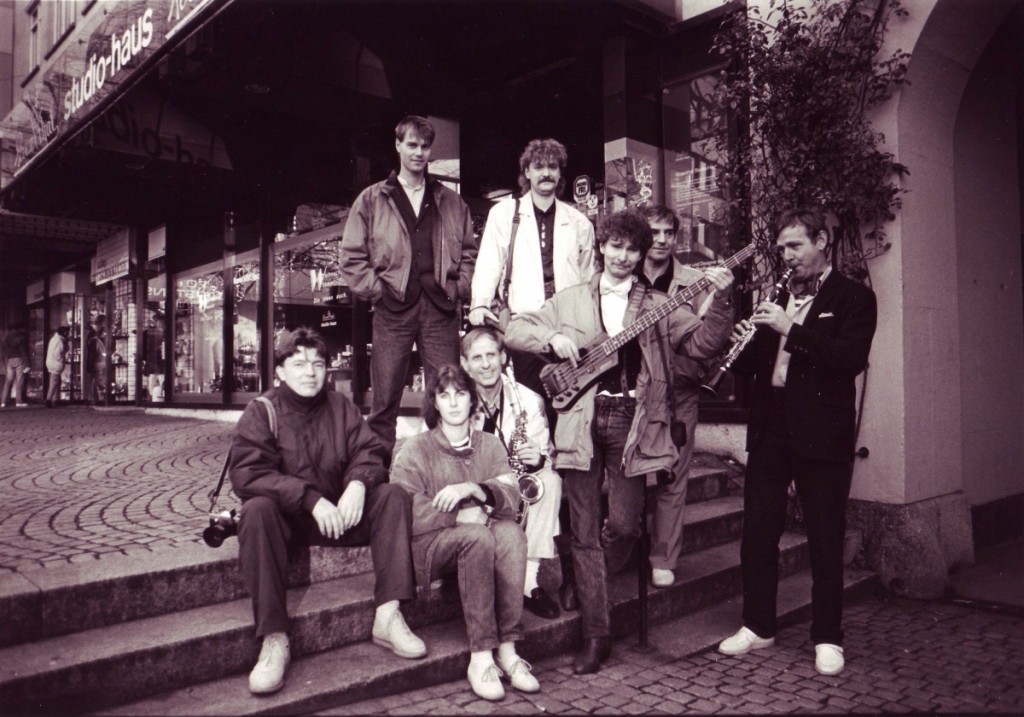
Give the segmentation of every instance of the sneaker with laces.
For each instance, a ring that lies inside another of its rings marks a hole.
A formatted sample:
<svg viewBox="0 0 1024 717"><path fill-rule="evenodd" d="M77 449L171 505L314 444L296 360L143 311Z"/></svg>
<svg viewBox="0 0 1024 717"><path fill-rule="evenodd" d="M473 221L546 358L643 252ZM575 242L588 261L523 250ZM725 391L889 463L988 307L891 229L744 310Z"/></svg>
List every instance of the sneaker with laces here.
<svg viewBox="0 0 1024 717"><path fill-rule="evenodd" d="M657 588L666 588L672 586L675 581L674 571L666 569L652 568L652 584Z"/></svg>
<svg viewBox="0 0 1024 717"><path fill-rule="evenodd" d="M283 687L285 674L290 661L290 648L287 633L280 632L267 635L263 638L262 647L259 659L249 676L249 689L252 694L268 694L276 692Z"/></svg>
<svg viewBox="0 0 1024 717"><path fill-rule="evenodd" d="M395 610L390 617L383 620L375 617L372 633L372 640L375 644L392 650L396 655L408 659L417 659L426 656L427 650L424 642L411 631L399 610Z"/></svg>
<svg viewBox="0 0 1024 717"><path fill-rule="evenodd" d="M830 676L839 674L844 668L845 664L843 652L843 648L834 644L825 643L815 644L816 655L815 668L818 673L823 675Z"/></svg>
<svg viewBox="0 0 1024 717"><path fill-rule="evenodd" d="M752 631L745 627L741 627L737 633L721 642L718 647L719 652L726 655L739 655L744 654L752 650L768 648L774 645L775 638L762 638Z"/></svg>
<svg viewBox="0 0 1024 717"><path fill-rule="evenodd" d="M472 691L480 698L491 701L496 701L504 698L505 692L501 682L502 671L492 662L481 667L477 667L471 662L467 671L467 677L470 683Z"/></svg>
<svg viewBox="0 0 1024 717"><path fill-rule="evenodd" d="M507 665L499 659L498 663L501 669L509 679L511 686L516 690L527 693L535 693L540 691L540 686L538 681L531 671L533 667L520 657L516 656L511 665Z"/></svg>

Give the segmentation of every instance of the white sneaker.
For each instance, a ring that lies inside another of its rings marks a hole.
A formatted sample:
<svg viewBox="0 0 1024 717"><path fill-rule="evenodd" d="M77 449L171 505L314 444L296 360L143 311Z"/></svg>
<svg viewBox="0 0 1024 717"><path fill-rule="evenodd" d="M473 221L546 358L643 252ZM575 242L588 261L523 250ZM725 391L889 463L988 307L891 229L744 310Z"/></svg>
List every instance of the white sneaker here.
<svg viewBox="0 0 1024 717"><path fill-rule="evenodd" d="M372 640L375 644L392 650L396 655L408 659L417 659L426 656L427 650L423 641L412 632L404 620L400 610L395 610L386 622L375 617L372 633Z"/></svg>
<svg viewBox="0 0 1024 717"><path fill-rule="evenodd" d="M761 638L752 631L745 627L741 627L737 633L721 642L718 647L719 652L726 655L739 655L744 654L752 650L768 648L774 645L775 638Z"/></svg>
<svg viewBox="0 0 1024 717"><path fill-rule="evenodd" d="M26 403L17 403L15 404L17 408L24 408L28 407L28 404Z"/></svg>
<svg viewBox="0 0 1024 717"><path fill-rule="evenodd" d="M531 671L533 666L517 656L511 666L509 666L499 659L498 663L500 667L508 677L512 687L519 691L529 693L535 693L540 691L540 686L538 681Z"/></svg>
<svg viewBox="0 0 1024 717"><path fill-rule="evenodd" d="M815 668L819 674L829 676L839 674L844 668L845 663L843 653L843 648L834 644L825 643L815 644L816 655Z"/></svg>
<svg viewBox="0 0 1024 717"><path fill-rule="evenodd" d="M657 588L667 588L674 584L675 580L675 576L673 570L654 568L652 570L652 584Z"/></svg>
<svg viewBox="0 0 1024 717"><path fill-rule="evenodd" d="M262 647L259 659L249 676L249 689L252 694L269 694L280 690L284 684L284 677L290 661L290 648L287 634L282 632L268 634L263 638Z"/></svg>
<svg viewBox="0 0 1024 717"><path fill-rule="evenodd" d="M492 662L481 667L474 668L472 660L466 673L473 692L478 696L486 700L495 701L503 699L505 694L500 678L502 674L501 670Z"/></svg>

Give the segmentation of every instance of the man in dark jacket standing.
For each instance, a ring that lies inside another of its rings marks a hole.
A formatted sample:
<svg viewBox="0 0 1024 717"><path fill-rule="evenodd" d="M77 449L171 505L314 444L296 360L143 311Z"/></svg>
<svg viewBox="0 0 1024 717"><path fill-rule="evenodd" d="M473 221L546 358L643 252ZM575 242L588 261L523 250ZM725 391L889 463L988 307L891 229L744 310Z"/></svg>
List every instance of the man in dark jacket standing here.
<svg viewBox="0 0 1024 717"><path fill-rule="evenodd" d="M427 118L408 115L395 127L396 146L401 170L362 191L353 204L343 233L341 272L354 295L373 304L373 354L371 362L372 406L367 422L380 437L390 455L396 439L396 425L413 345L417 346L425 373L425 383L429 385L441 365L459 363L460 302L468 299L477 250L469 208L457 194L426 174L435 131Z"/></svg>
<svg viewBox="0 0 1024 717"><path fill-rule="evenodd" d="M374 599L377 606L372 633L373 641L408 659L426 656L425 644L408 629L398 603L415 597L415 581L410 551L411 499L401 487L388 483L384 446L346 395L325 389L327 347L320 336L308 328L282 332L275 354L276 373L281 385L264 394L274 409L261 400L251 401L240 419L230 454L230 474L234 491L243 502L238 531L240 565L253 602L257 638L263 638L260 659L250 675L249 686L254 695L270 693L282 688L290 656L287 634L286 581L289 543L335 546L370 545L376 579Z"/></svg>
<svg viewBox="0 0 1024 717"><path fill-rule="evenodd" d="M816 648L816 670L823 675L836 675L845 667L842 646L843 549L846 505L851 485L856 429L856 378L866 367L876 324L877 310L874 292L832 270L825 252L830 234L820 213L793 209L783 214L776 225L776 244L786 265L794 270L790 285L775 303L761 302L751 320L757 331L732 368L738 373L755 376L747 439L749 455L744 491L744 523L741 550L743 585L743 628L719 644L719 652L734 656L775 644L779 543L785 524L788 484L795 483L807 532L813 582L811 636ZM745 320L736 326L734 341L752 326Z"/></svg>

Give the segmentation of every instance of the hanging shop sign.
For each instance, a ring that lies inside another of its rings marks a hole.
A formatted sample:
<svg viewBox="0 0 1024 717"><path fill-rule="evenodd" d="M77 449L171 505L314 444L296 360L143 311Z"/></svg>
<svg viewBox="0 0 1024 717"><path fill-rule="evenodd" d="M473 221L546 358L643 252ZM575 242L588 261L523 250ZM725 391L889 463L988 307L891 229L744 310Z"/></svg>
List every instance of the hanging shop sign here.
<svg viewBox="0 0 1024 717"><path fill-rule="evenodd" d="M148 260L152 261L166 255L166 225L162 225L148 232Z"/></svg>
<svg viewBox="0 0 1024 717"><path fill-rule="evenodd" d="M30 305L44 301L46 297L45 281L37 281L27 286L26 291L26 304Z"/></svg>
<svg viewBox="0 0 1024 717"><path fill-rule="evenodd" d="M131 268L130 241L128 230L124 230L113 236L97 243L96 256L92 258L91 271L91 280L93 284L99 285L115 279L127 276Z"/></svg>
<svg viewBox="0 0 1024 717"><path fill-rule="evenodd" d="M4 188L48 148L73 135L93 111L113 100L128 84L172 38L179 38L186 30L193 29L206 10L215 5L225 5L232 0L107 0L92 5L86 13L78 18L76 27L56 49L55 54L42 63L37 78L26 87L22 99L9 114L0 131L4 138L0 175L0 187Z"/></svg>

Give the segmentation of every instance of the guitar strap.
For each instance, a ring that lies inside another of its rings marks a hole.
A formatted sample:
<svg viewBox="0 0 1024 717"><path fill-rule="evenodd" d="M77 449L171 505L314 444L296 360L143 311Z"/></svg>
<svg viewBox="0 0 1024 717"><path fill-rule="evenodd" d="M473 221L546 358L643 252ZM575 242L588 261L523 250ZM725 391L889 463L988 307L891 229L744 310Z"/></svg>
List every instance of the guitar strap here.
<svg viewBox="0 0 1024 717"><path fill-rule="evenodd" d="M634 282L634 286L631 292L625 316L631 324L638 317L646 291L646 284L639 280ZM619 373L620 377L620 384L623 396L629 396L629 391L627 373L627 369L625 357L622 353L624 349L620 349Z"/></svg>

